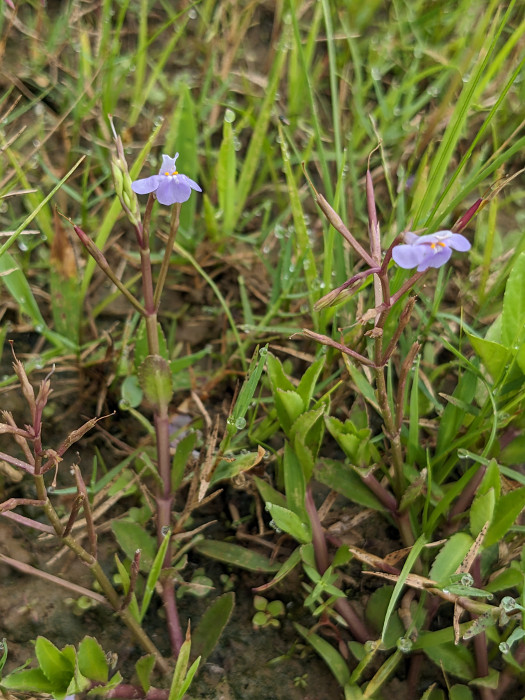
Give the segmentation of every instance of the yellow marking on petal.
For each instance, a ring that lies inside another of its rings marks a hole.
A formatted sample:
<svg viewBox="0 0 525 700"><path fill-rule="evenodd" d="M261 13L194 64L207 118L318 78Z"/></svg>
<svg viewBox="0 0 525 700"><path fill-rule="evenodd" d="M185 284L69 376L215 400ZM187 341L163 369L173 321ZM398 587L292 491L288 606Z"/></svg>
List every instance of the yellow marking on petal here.
<svg viewBox="0 0 525 700"><path fill-rule="evenodd" d="M444 248L446 248L447 247L445 243L441 242L438 242L438 246L439 245Z"/></svg>

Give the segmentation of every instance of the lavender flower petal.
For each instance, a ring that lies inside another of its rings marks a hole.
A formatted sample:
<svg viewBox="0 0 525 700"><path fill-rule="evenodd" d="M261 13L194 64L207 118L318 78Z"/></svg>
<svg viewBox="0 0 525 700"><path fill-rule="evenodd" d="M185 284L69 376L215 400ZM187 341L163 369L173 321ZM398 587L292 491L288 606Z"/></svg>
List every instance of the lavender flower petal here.
<svg viewBox="0 0 525 700"><path fill-rule="evenodd" d="M168 206L177 203L182 203L188 200L192 191L189 186L183 182L179 181L177 176L167 178L163 178L163 180L158 187L156 194L159 203Z"/></svg>
<svg viewBox="0 0 525 700"><path fill-rule="evenodd" d="M159 175L154 175L147 178L137 180L133 182L131 186L133 191L138 194L148 194L155 191L159 185L162 180Z"/></svg>

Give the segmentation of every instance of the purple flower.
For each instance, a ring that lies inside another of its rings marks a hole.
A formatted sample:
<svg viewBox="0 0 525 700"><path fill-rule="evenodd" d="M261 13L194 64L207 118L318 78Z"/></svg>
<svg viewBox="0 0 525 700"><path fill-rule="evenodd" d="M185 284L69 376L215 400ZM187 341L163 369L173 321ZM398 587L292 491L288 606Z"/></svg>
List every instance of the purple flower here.
<svg viewBox="0 0 525 700"><path fill-rule="evenodd" d="M471 244L464 236L448 230L443 230L432 234L420 236L410 232L405 234L405 244L395 246L392 250L392 256L397 265L405 269L411 269L417 266L417 271L424 271L431 267L438 268L445 264L451 256L452 249L465 252L471 248Z"/></svg>
<svg viewBox="0 0 525 700"><path fill-rule="evenodd" d="M165 205L171 205L175 203L182 203L188 200L192 189L202 193L202 190L200 186L186 175L178 173L176 169L176 161L179 155L177 152L174 158L163 155L162 165L158 175L154 175L147 178L137 180L132 183L132 190L138 194L148 194L154 192L159 203Z"/></svg>

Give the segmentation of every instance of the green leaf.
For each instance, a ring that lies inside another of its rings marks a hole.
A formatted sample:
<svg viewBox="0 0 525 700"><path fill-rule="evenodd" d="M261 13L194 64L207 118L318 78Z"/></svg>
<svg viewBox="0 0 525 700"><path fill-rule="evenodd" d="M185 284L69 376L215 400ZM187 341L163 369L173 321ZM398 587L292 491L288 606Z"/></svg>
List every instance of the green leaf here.
<svg viewBox="0 0 525 700"><path fill-rule="evenodd" d="M244 418L251 404L256 389L260 380L268 355L268 346L266 345L256 352L252 358L246 378L239 392L231 417L234 427L237 420Z"/></svg>
<svg viewBox="0 0 525 700"><path fill-rule="evenodd" d="M181 94L173 118L170 122L169 129L166 139L166 153L172 153L179 152L179 161L184 173L191 178L198 181L198 121L195 106L190 87L187 81L181 81L178 86ZM196 246L195 225L195 214L198 198L191 196L181 209L180 216L180 228L185 240L192 240L193 245Z"/></svg>
<svg viewBox="0 0 525 700"><path fill-rule="evenodd" d="M328 642L317 634L309 632L309 630L297 623L294 623L294 626L301 635L314 649L323 659L338 682L343 688L350 678L350 672L346 662L338 651Z"/></svg>
<svg viewBox="0 0 525 700"><path fill-rule="evenodd" d="M217 190L219 206L222 213L222 235L226 237L232 235L235 224L236 182L236 154L234 140L234 134L230 114L232 110L226 109L223 124L223 128L222 141L219 150L217 165Z"/></svg>
<svg viewBox="0 0 525 700"><path fill-rule="evenodd" d="M309 406L314 394L317 381L324 367L326 359L326 355L323 356L310 365L304 373L296 390L303 400L303 403L306 408Z"/></svg>
<svg viewBox="0 0 525 700"><path fill-rule="evenodd" d="M506 347L510 349L522 343L524 339L525 327L525 252L521 252L514 263L506 284L503 302L502 319L502 342Z"/></svg>
<svg viewBox="0 0 525 700"><path fill-rule="evenodd" d="M525 506L525 487L521 487L500 497L500 498L494 510L494 516L483 543L485 548L490 546L503 539Z"/></svg>
<svg viewBox="0 0 525 700"><path fill-rule="evenodd" d="M125 594L129 592L131 583L129 574L123 563L120 560L117 554L115 553L114 557L120 580L122 586ZM133 592L131 598L128 609L137 622L139 622L140 614L135 592Z"/></svg>
<svg viewBox="0 0 525 700"><path fill-rule="evenodd" d="M81 674L90 680L105 683L108 679L109 669L105 654L98 642L94 637L86 636L81 641L78 648L78 666Z"/></svg>
<svg viewBox="0 0 525 700"><path fill-rule="evenodd" d="M8 646L6 638L2 638L0 645L0 652L2 652L2 656L0 658L0 682L1 680L2 674L8 655Z"/></svg>
<svg viewBox="0 0 525 700"><path fill-rule="evenodd" d="M510 356L509 350L504 346L498 343L466 333L467 336L474 350L494 380L498 379L505 368Z"/></svg>
<svg viewBox="0 0 525 700"><path fill-rule="evenodd" d="M69 658L45 637L39 636L36 641L35 646L35 651L39 664L40 668L52 685L54 690L65 691L74 675L75 667Z"/></svg>
<svg viewBox="0 0 525 700"><path fill-rule="evenodd" d="M145 694L147 693L151 686L150 679L152 673L155 666L156 660L154 654L149 654L140 658L135 665L135 671L138 679Z"/></svg>
<svg viewBox="0 0 525 700"><path fill-rule="evenodd" d="M155 589L155 587L160 576L171 536L171 529L165 534L148 574L140 611L140 623L143 620L148 608Z"/></svg>
<svg viewBox="0 0 525 700"><path fill-rule="evenodd" d="M367 603L365 617L379 634L383 627L383 623L385 616L394 588L395 587L386 585L374 591L371 595ZM386 649L390 649L396 646L397 640L405 635L405 630L397 612L391 616L386 630L383 636L383 643Z"/></svg>
<svg viewBox="0 0 525 700"><path fill-rule="evenodd" d="M434 560L429 575L431 579L444 584L448 581L450 577L457 569L464 559L471 547L474 541L472 537L465 532L460 532L452 535L441 549Z"/></svg>
<svg viewBox="0 0 525 700"><path fill-rule="evenodd" d="M292 426L305 409L301 396L296 391L286 391L281 389L277 389L274 396L275 405L281 426L287 435L289 434Z"/></svg>
<svg viewBox="0 0 525 700"><path fill-rule="evenodd" d="M294 446L299 443L311 449L316 458L319 449L324 429L324 421L320 420L327 409L327 405L323 403L318 408L307 411L301 414L293 424L290 433L290 440ZM306 474L307 480L311 474Z"/></svg>
<svg viewBox="0 0 525 700"><path fill-rule="evenodd" d="M41 669L31 669L29 670L15 671L2 679L1 686L10 690L19 690L25 692L29 692L52 693L54 689L54 685L48 679Z"/></svg>
<svg viewBox="0 0 525 700"><path fill-rule="evenodd" d="M475 676L475 664L472 655L468 649L461 645L456 645L452 642L446 642L438 646L426 647L423 648L424 653L440 668L445 672L465 680L472 680Z"/></svg>
<svg viewBox="0 0 525 700"><path fill-rule="evenodd" d="M252 590L255 590L253 591L264 592L283 580L297 565L301 560L301 551L299 547L297 547L286 561L282 565L272 580Z"/></svg>
<svg viewBox="0 0 525 700"><path fill-rule="evenodd" d="M473 700L474 698L472 692L468 686L464 685L453 685L449 692L449 696L450 700Z"/></svg>
<svg viewBox="0 0 525 700"><path fill-rule="evenodd" d="M124 380L121 386L121 398L126 404L132 408L136 408L142 402L143 394L141 387L140 388L138 377L135 375L129 375Z"/></svg>
<svg viewBox="0 0 525 700"><path fill-rule="evenodd" d="M206 346L202 349L194 353L180 357L178 357L170 361L170 367L174 380L180 372L187 368L195 365L197 361L209 355L211 351L210 346Z"/></svg>
<svg viewBox="0 0 525 700"><path fill-rule="evenodd" d="M470 519L470 529L471 533L474 538L480 533L487 521L491 522L492 520L495 504L495 494L493 489L491 489L484 494L477 494L471 506L469 515Z"/></svg>
<svg viewBox="0 0 525 700"><path fill-rule="evenodd" d="M304 473L300 462L287 440L285 443L283 461L283 467L286 501L286 505L298 516L306 521L305 497L306 489L306 482Z"/></svg>
<svg viewBox="0 0 525 700"><path fill-rule="evenodd" d="M286 391L294 391L295 387L286 375L280 360L271 353L267 353L267 370L270 381L271 388L273 394L278 388Z"/></svg>
<svg viewBox="0 0 525 700"><path fill-rule="evenodd" d="M494 492L496 501L499 501L501 490L501 482L499 466L495 459L491 459L489 463L482 481L477 491L478 494L486 494L491 488Z"/></svg>
<svg viewBox="0 0 525 700"><path fill-rule="evenodd" d="M267 502L266 508L269 512L277 528L289 534L302 544L306 544L312 541L312 535L309 523L302 521L298 515L290 510Z"/></svg>
<svg viewBox="0 0 525 700"><path fill-rule="evenodd" d="M144 360L140 366L139 375L140 384L145 396L146 400L152 404L158 410L160 410L168 405L173 395L172 380L172 376L169 363L160 355L148 355Z"/></svg>
<svg viewBox="0 0 525 700"><path fill-rule="evenodd" d="M265 503L268 502L285 507L286 505L286 500L283 494L282 494L271 486L265 481L254 475L254 480L262 499Z"/></svg>
<svg viewBox="0 0 525 700"><path fill-rule="evenodd" d="M129 519L123 519L112 521L111 527L120 546L130 560L133 560L137 548L141 550L140 567L141 571L149 571L153 563L157 549L156 540L151 536L139 525Z"/></svg>
<svg viewBox="0 0 525 700"><path fill-rule="evenodd" d="M224 459L220 461L210 481L211 486L223 480L232 478L242 473L250 470L255 466L260 463L265 451L260 446L258 452L248 452L244 454L239 454L232 458Z"/></svg>
<svg viewBox="0 0 525 700"><path fill-rule="evenodd" d="M203 664L211 654L230 619L235 605L235 594L231 592L218 597L211 603L202 617L192 635L193 656L200 656Z"/></svg>
<svg viewBox="0 0 525 700"><path fill-rule="evenodd" d="M280 565L277 563L271 563L269 559L263 555L245 548L238 545L223 541L209 540L201 540L194 545L194 549L199 553L210 558L218 560L230 565L262 573L273 573L277 571Z"/></svg>
<svg viewBox="0 0 525 700"><path fill-rule="evenodd" d="M197 434L194 430L190 430L185 436L181 438L176 447L172 462L171 481L172 492L175 493L178 489L182 481L189 458L195 446L197 438Z"/></svg>
<svg viewBox="0 0 525 700"><path fill-rule="evenodd" d="M524 582L524 578L523 573L516 568L508 568L485 585L485 589L489 592L495 593L520 586L522 586Z"/></svg>
<svg viewBox="0 0 525 700"><path fill-rule="evenodd" d="M314 472L315 479L341 494L351 501L360 505L380 511L384 511L386 509L363 482L356 472L348 465L336 460L323 459L316 466Z"/></svg>

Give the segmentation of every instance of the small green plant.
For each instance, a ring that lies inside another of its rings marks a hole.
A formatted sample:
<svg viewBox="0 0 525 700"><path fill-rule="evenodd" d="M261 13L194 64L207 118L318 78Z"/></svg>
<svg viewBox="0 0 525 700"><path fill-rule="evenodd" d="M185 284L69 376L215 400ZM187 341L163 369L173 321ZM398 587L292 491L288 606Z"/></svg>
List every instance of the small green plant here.
<svg viewBox="0 0 525 700"><path fill-rule="evenodd" d="M262 596L256 595L253 602L254 607L257 611L251 620L255 629L262 629L266 627L280 628L281 624L278 618L283 616L285 612L285 607L282 601L278 600L269 601Z"/></svg>
<svg viewBox="0 0 525 700"><path fill-rule="evenodd" d="M90 696L106 696L113 691L119 693L118 698L124 695L135 697L155 692L155 697L171 700L182 700L199 666L200 657L189 666L190 643L188 639L183 643L173 676L170 690L162 691L152 687L150 678L155 664L154 656L144 656L135 663L135 671L140 684L138 687L123 684L121 675L118 671L112 674L107 656L94 638L87 636L79 643L78 648L69 645L60 650L44 637L39 636L35 643L35 650L38 667L30 669L16 669L0 681L0 688L23 693L36 693L49 695L57 700L63 700L75 694L88 692ZM4 641L4 657L7 653L7 647Z"/></svg>

